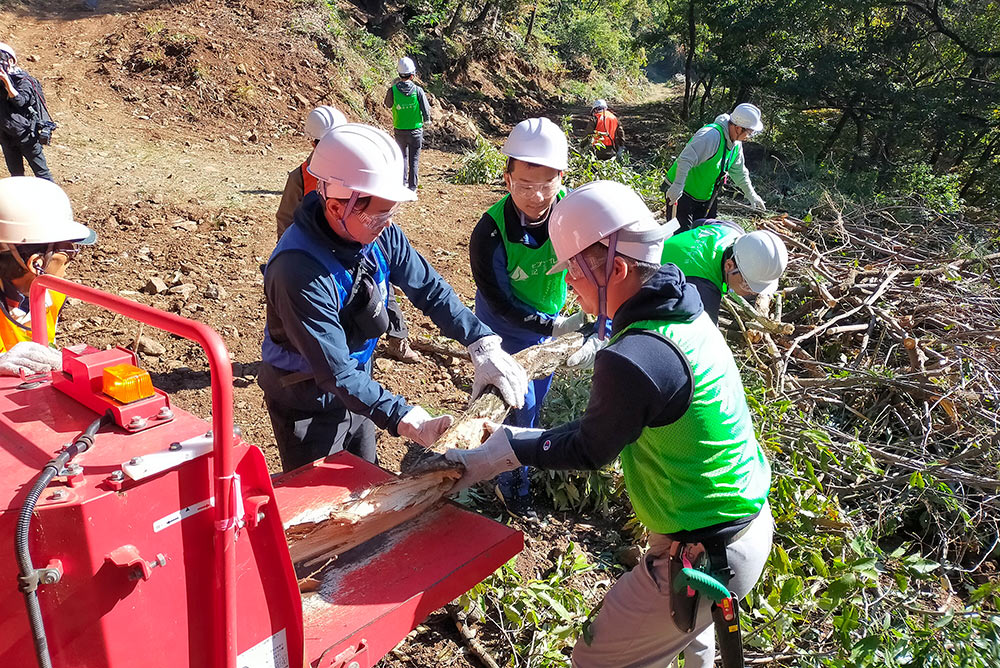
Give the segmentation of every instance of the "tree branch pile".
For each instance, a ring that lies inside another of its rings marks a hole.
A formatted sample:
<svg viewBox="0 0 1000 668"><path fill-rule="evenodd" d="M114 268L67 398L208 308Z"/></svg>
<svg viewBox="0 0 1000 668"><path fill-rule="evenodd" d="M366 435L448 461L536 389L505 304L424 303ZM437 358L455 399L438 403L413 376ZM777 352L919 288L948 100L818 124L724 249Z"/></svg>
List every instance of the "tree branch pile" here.
<svg viewBox="0 0 1000 668"><path fill-rule="evenodd" d="M720 323L732 344L742 339L749 347L748 363L759 368L769 399L792 401L795 409L782 424L782 441L825 450L836 458L870 458L864 476L835 465L827 469L824 485L878 520L899 496L915 486L932 484L967 510L969 516L930 507L920 540L935 548L942 563L982 563L999 542L1000 484L998 421L1000 366L1000 285L996 271L1000 258L995 245L976 248L967 241L975 236L969 226L915 207L841 210L828 198L821 214L809 222L784 215L763 220L760 225L784 238L791 260L780 290L751 306L737 296L726 298ZM803 437L803 431L823 426L820 441ZM962 531L971 524L977 531Z"/></svg>

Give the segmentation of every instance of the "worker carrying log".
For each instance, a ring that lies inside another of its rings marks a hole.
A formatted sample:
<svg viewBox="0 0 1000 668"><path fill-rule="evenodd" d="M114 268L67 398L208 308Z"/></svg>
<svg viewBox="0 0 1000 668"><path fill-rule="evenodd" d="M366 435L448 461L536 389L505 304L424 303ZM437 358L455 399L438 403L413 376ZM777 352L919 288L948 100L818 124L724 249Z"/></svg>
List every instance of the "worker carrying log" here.
<svg viewBox="0 0 1000 668"><path fill-rule="evenodd" d="M503 349L511 355L543 341L580 329L586 316L580 311L573 315L560 315L568 296L563 272L549 273L556 261L548 229L551 207L566 195L561 179L568 162L568 146L566 136L558 126L547 118L532 118L521 122L512 130L501 151L508 159L503 177L508 193L485 212L473 230L469 246L471 270L476 285L475 314L501 337ZM508 508L518 515L530 514L530 486L526 467L500 476L499 486ZM530 382L523 407L512 411L507 422L518 427L534 427L544 398L553 381L550 375ZM569 360L570 366L586 363L587 350L582 350Z"/></svg>
<svg viewBox="0 0 1000 668"><path fill-rule="evenodd" d="M722 296L730 290L745 298L773 293L788 263L786 246L779 236L767 230L747 232L738 224L730 221L710 219L702 219L695 222L692 229L674 235L664 242L662 262L675 264L699 292L705 311L713 322L717 324Z"/></svg>
<svg viewBox="0 0 1000 668"><path fill-rule="evenodd" d="M31 318L29 297L31 285L38 276L47 274L64 277L67 266L83 246L95 244L97 233L74 220L70 202L64 191L53 182L39 178L19 176L0 179L0 306L3 312L0 322L0 375L35 374L61 368L62 360L59 350L32 342ZM59 316L66 299L65 295L47 290L45 299L48 342L53 345Z"/></svg>
<svg viewBox="0 0 1000 668"><path fill-rule="evenodd" d="M316 147L323 136L332 129L347 122L345 115L333 106L324 105L314 109L308 114L305 122L304 133L311 142L312 150L306 160L299 166L289 172L276 216L277 222L277 241L292 223L295 211L301 203L305 194L316 190L318 182L315 176L309 173L308 167ZM386 332L385 356L410 364L420 362L423 358L410 347L408 340L408 330L403 313L390 283L389 289L388 308L389 326Z"/></svg>
<svg viewBox="0 0 1000 668"><path fill-rule="evenodd" d="M606 100L598 99L592 103L591 115L586 128L584 141L586 146L593 150L599 159L606 160L617 157L621 157L625 149L625 142L623 129L619 119L614 112L609 109Z"/></svg>
<svg viewBox="0 0 1000 668"><path fill-rule="evenodd" d="M493 384L512 406L522 406L527 389L526 371L501 349L501 339L463 304L452 289L413 247L393 220L400 203L415 200L417 195L402 184L403 158L398 146L386 132L372 126L350 123L334 128L319 141L307 171L318 179L318 189L306 195L265 268L266 324L259 378L284 469L290 470L343 449L375 462L375 425L424 445L433 444L453 421L450 415L435 417L385 389L371 378L371 359L378 339L388 328L386 309L389 281L395 285L448 336L467 346L475 368L474 395Z"/></svg>
<svg viewBox="0 0 1000 668"><path fill-rule="evenodd" d="M715 218L717 210L717 200L723 185L729 176L753 207L763 210L766 204L755 191L744 161L742 142L763 129L760 109L752 104L744 103L737 106L731 114L722 114L696 132L670 167L663 185L668 206L676 205L676 217L680 225L680 231L689 230L694 221L703 218Z"/></svg>
<svg viewBox="0 0 1000 668"><path fill-rule="evenodd" d="M549 469L594 470L620 457L625 481L636 515L650 532L649 549L639 565L619 579L606 596L586 638L578 640L571 657L575 668L666 665L685 649L685 666L712 667L714 658L712 619L720 609L707 600L689 597L687 586L675 591L672 577L699 571L702 580L715 582L734 598L744 597L760 577L770 549L773 525L767 500L772 472L757 440L736 363L718 328L708 319L696 289L673 264L660 265L665 229L658 224L637 193L622 184L600 180L582 186L554 206L549 233L558 260L551 272L567 271L567 281L588 313L612 319L610 345L596 356L590 400L582 419L545 430L486 424L492 434L478 448L448 450L445 457L464 466L461 488L524 464ZM723 655L733 655L738 638L724 637Z"/></svg>

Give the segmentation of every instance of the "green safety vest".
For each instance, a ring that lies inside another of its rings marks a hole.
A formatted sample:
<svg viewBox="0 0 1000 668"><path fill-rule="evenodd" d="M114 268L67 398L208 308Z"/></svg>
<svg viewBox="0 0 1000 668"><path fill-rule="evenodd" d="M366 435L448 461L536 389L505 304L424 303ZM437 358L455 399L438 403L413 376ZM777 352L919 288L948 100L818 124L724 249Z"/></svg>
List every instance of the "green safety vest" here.
<svg viewBox="0 0 1000 668"><path fill-rule="evenodd" d="M423 118L419 106L419 102L416 89L409 95L405 95L401 92L397 84L392 86L393 100L393 105L392 109L394 128L404 130L409 130L422 128L423 124Z"/></svg>
<svg viewBox="0 0 1000 668"><path fill-rule="evenodd" d="M539 312L551 315L558 314L565 303L567 294L565 271L550 275L546 274L556 263L556 256L550 238L538 248L530 248L522 243L508 241L505 223L504 208L509 197L509 193L486 212L496 222L507 257L507 272L513 294L516 298ZM557 201L563 198L567 192L561 188L557 196Z"/></svg>
<svg viewBox="0 0 1000 668"><path fill-rule="evenodd" d="M704 126L714 128L720 133L720 145L714 156L706 161L695 166L688 172L684 185L684 192L693 198L700 201L707 201L711 200L723 174L728 172L735 163L741 151L741 142L735 142L732 150L726 150L726 129L719 124L714 122ZM673 183L676 176L677 164L676 158L667 173L668 180Z"/></svg>
<svg viewBox="0 0 1000 668"><path fill-rule="evenodd" d="M691 230L674 235L665 241L661 263L673 263L688 277L699 277L709 280L719 288L721 294L728 292L728 286L725 282L722 265L722 257L726 250L732 246L741 233L726 225L702 225Z"/></svg>
<svg viewBox="0 0 1000 668"><path fill-rule="evenodd" d="M699 529L752 515L760 510L768 498L771 476L770 467L756 438L740 375L734 359L720 332L703 312L696 320L690 323L651 321L633 323L613 337L612 342L629 330L645 330L658 333L674 344L684 356L692 372L694 388L690 407L675 423L659 427L645 427L636 441L626 446L621 454L624 479L637 517L650 531L663 534Z"/></svg>

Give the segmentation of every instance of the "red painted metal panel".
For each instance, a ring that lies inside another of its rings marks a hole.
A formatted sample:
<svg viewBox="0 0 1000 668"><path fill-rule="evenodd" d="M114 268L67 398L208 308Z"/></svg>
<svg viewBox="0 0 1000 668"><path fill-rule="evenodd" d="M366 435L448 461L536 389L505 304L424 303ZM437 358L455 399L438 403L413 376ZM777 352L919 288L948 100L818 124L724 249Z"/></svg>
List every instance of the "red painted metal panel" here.
<svg viewBox="0 0 1000 668"><path fill-rule="evenodd" d="M362 645L367 651L353 659L363 667L373 665L432 612L472 588L522 549L524 540L520 532L448 503L341 556L337 561L318 576L322 583L317 593L303 595L306 656L312 666L319 668L337 668L337 658ZM275 482L275 492L286 526L313 508L322 507L390 476L384 471L349 454L342 453L282 477Z"/></svg>

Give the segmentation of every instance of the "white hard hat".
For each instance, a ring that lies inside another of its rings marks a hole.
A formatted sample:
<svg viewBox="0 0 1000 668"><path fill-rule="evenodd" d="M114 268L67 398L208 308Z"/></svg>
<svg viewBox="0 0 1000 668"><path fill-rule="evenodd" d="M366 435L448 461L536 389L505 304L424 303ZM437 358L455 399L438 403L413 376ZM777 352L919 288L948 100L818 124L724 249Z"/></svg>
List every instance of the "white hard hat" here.
<svg viewBox="0 0 1000 668"><path fill-rule="evenodd" d="M401 57L397 64L397 73L403 76L415 74L416 70L415 63L410 57Z"/></svg>
<svg viewBox="0 0 1000 668"><path fill-rule="evenodd" d="M762 113L758 107L749 103L743 103L736 106L730 116L730 122L738 126L757 132L763 130Z"/></svg>
<svg viewBox="0 0 1000 668"><path fill-rule="evenodd" d="M563 171L568 168L568 143L565 135L561 128L547 118L530 118L519 123L510 133L501 151L505 155L522 161Z"/></svg>
<svg viewBox="0 0 1000 668"><path fill-rule="evenodd" d="M373 196L396 202L413 201L418 197L403 184L404 165L401 150L392 137L378 127L357 123L347 123L334 128L321 138L306 170L324 184L323 196L347 200L355 192L363 196Z"/></svg>
<svg viewBox="0 0 1000 668"><path fill-rule="evenodd" d="M596 243L604 241L614 232L619 232L615 252L642 261L659 264L662 257L664 240L671 231L658 223L642 199L634 190L618 182L604 180L590 182L574 190L554 205L549 222L549 234L558 263L547 273L554 274L567 269L569 260Z"/></svg>
<svg viewBox="0 0 1000 668"><path fill-rule="evenodd" d="M319 140L331 129L347 122L345 115L333 106L327 105L323 105L312 110L307 117L305 123L304 131L307 137L314 140Z"/></svg>
<svg viewBox="0 0 1000 668"><path fill-rule="evenodd" d="M0 42L0 51L7 53L16 64L16 60L17 62L17 57L14 49L9 45L5 43Z"/></svg>
<svg viewBox="0 0 1000 668"><path fill-rule="evenodd" d="M607 102L603 99L596 99L590 108L594 109L607 110L608 106Z"/></svg>
<svg viewBox="0 0 1000 668"><path fill-rule="evenodd" d="M96 232L86 226L74 221L69 198L59 186L48 180L32 177L17 176L0 179L0 243L13 244L44 244L60 242L70 242L86 245L93 244L97 237Z"/></svg>
<svg viewBox="0 0 1000 668"><path fill-rule="evenodd" d="M749 286L755 293L768 294L774 291L787 265L787 251L784 243L778 235L766 230L758 230L741 236L733 243L733 258L740 272Z"/></svg>

